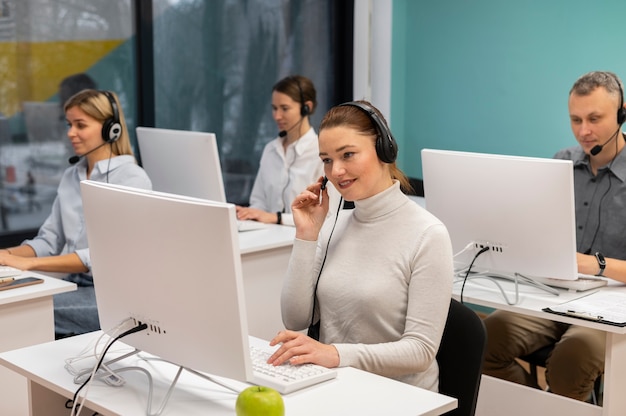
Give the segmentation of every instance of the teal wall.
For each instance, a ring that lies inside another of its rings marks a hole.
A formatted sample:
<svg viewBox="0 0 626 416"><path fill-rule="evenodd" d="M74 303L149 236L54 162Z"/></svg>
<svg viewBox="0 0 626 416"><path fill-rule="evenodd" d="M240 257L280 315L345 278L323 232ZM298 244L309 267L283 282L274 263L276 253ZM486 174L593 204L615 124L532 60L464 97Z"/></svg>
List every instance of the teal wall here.
<svg viewBox="0 0 626 416"><path fill-rule="evenodd" d="M517 2L501 0L394 0L393 8L391 111L392 130L400 148L399 166L410 176L422 178L420 152L421 148L432 148L543 157L550 157L560 148L576 144L569 126L567 99L569 88L580 75L591 70L611 70L626 81L626 36L623 25L626 14L626 0L522 0Z"/></svg>

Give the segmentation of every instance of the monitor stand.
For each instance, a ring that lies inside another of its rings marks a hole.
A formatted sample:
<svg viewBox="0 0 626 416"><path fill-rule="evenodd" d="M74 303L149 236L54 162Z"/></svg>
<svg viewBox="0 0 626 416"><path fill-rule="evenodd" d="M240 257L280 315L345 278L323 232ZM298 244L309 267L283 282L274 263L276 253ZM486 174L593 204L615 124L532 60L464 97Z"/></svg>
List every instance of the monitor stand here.
<svg viewBox="0 0 626 416"><path fill-rule="evenodd" d="M495 272L474 272L465 277L465 271L459 272L455 274L464 280L485 279L495 283L508 305L516 305L519 301L519 285L522 284L540 289L558 297L560 293L559 290L549 286L534 279L523 275L516 272L512 274L508 274ZM504 289L500 284L499 279L502 280L512 281L515 285L515 299L511 300Z"/></svg>

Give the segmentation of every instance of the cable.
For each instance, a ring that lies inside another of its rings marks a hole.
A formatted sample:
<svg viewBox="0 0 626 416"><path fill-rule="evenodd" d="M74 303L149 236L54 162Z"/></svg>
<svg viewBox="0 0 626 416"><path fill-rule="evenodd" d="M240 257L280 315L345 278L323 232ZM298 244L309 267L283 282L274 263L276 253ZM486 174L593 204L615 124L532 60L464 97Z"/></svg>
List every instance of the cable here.
<svg viewBox="0 0 626 416"><path fill-rule="evenodd" d="M317 324L314 322L315 314L315 310L317 303L317 291L321 275L326 259L331 239L335 229L338 219L339 214L341 211L343 202L343 198L341 195L335 219L335 220L328 239L324 255L316 281L313 294L313 306L311 316L311 321L309 327L310 328ZM317 335L319 336L319 332Z"/></svg>
<svg viewBox="0 0 626 416"><path fill-rule="evenodd" d="M615 154L608 165L607 169L605 174L608 175L608 187L604 193L600 198L598 205L598 222L591 242L588 249L583 253L590 254L592 250L596 240L599 230L601 223L602 211L601 211L604 199L608 194L612 186L611 175L611 168L618 154L618 139L616 138L615 142L615 146L616 150ZM621 125L620 125L612 137L617 136L621 129Z"/></svg>
<svg viewBox="0 0 626 416"><path fill-rule="evenodd" d="M603 202L606 197L610 191L612 184L612 180L611 182L612 177L611 168L615 158L613 158L609 164L606 172L605 173L608 177L608 186L606 190L603 195L602 195L598 204L598 222L591 242L588 249L584 254L589 254L593 248L598 234L601 223L602 217L602 208Z"/></svg>
<svg viewBox="0 0 626 416"><path fill-rule="evenodd" d="M519 290L516 277L510 279L509 277L499 276L497 277L502 277L510 280L514 280L515 284L515 300L513 301L510 300L506 292L498 280L490 276L479 274L468 278L468 280L475 279L480 279L480 278L488 280L494 283L497 287L508 305L514 305L518 303L519 299Z"/></svg>
<svg viewBox="0 0 626 416"><path fill-rule="evenodd" d="M148 395L146 409L146 416L158 416L162 413L166 406L182 372L184 368L181 366L178 367L178 370L167 391L164 398L162 400L161 404L156 412L152 414L152 405L154 388L154 384L153 379L150 372L144 368L136 366L132 366L128 367L123 367L116 370L116 372L133 371L139 371L145 374L148 380Z"/></svg>
<svg viewBox="0 0 626 416"><path fill-rule="evenodd" d="M77 400L79 393L85 386L89 384L95 374L102 364L105 356L111 346L118 340L128 335L144 330L148 327L146 323L142 323L124 332L111 340L106 346L101 355L99 360L93 369L92 373L79 388L75 392L72 400L73 404L70 416L78 416L82 408L82 404L77 406ZM87 396L85 395L83 399Z"/></svg>
<svg viewBox="0 0 626 416"><path fill-rule="evenodd" d="M297 154L296 145L298 141L302 138L301 126L306 116L301 116L300 120L293 126L290 129L281 131L279 135L280 138L284 138L284 142L288 140L288 138L285 138L290 131L297 127L299 136L295 141L285 147L284 146L285 161L287 154L287 148L293 144L293 160L287 166L287 181L281 192L281 202L283 206L282 211L284 214L289 204L285 202L285 195L291 182L291 178L290 173L291 169L297 161ZM285 146L284 145L281 140L281 145ZM283 135L282 133L286 133Z"/></svg>
<svg viewBox="0 0 626 416"><path fill-rule="evenodd" d="M490 247L486 245L481 248L474 256L468 268L464 278L461 290L460 297L460 301L462 305L464 303L463 299L463 295L465 284L468 278L469 274L476 259L482 254L490 249Z"/></svg>
<svg viewBox="0 0 626 416"><path fill-rule="evenodd" d="M290 173L292 168L297 160L297 152L295 148L295 141L293 147L293 159L286 167L287 178L286 183L283 188L280 194L281 198L282 207L281 212L284 213L286 212L288 205L284 202L286 201L285 194L288 190L289 186L291 182L291 177ZM285 150L285 162L287 155Z"/></svg>
<svg viewBox="0 0 626 416"><path fill-rule="evenodd" d="M74 357L69 358L65 360L65 368L74 378L74 383L81 384L84 382L84 377L92 371L93 367L92 365L87 368L78 369L74 367L74 364L80 361L93 358L97 360L99 356L98 349L99 346L104 337L108 335L112 339L119 333L131 328L130 324L134 325L134 321L132 318L128 318L109 330L102 333L99 337L92 339L80 353ZM119 358L104 363L102 367L106 369L110 375L114 376L113 371L109 369L105 366L130 355L126 353ZM130 354L134 354L138 350L132 349ZM127 348L124 349L117 352L126 352ZM91 355L87 352L93 349ZM111 384L106 380L107 383Z"/></svg>
<svg viewBox="0 0 626 416"><path fill-rule="evenodd" d="M459 256L463 254L467 251L471 249L474 245L475 244L474 242L470 242L461 250L453 255L453 261ZM466 269L463 266L461 269L457 269L455 266L454 270L454 274L456 274Z"/></svg>
<svg viewBox="0 0 626 416"><path fill-rule="evenodd" d="M519 301L519 284L525 284L540 289L556 296L560 296L559 290L549 286L534 279L517 272L512 275L489 271L482 272L476 273L472 276L466 276L462 283L465 284L465 279L469 280L476 279L485 279L495 284L501 293L508 305L516 305ZM498 280L499 279L506 280L514 282L515 294L515 298L513 301L508 297L506 292Z"/></svg>
<svg viewBox="0 0 626 416"><path fill-rule="evenodd" d="M111 159L113 156L112 145L111 143L110 150L110 154L108 160L106 178L106 183L109 183L109 175L110 169Z"/></svg>

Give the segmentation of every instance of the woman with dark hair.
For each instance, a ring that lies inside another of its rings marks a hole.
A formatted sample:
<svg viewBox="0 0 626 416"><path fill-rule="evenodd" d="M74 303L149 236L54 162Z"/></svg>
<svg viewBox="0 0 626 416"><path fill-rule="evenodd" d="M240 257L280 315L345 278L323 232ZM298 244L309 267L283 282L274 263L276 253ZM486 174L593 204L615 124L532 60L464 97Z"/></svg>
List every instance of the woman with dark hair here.
<svg viewBox="0 0 626 416"><path fill-rule="evenodd" d="M294 225L290 207L291 202L302 189L322 174L322 165L319 159L318 150L317 135L310 123L309 117L314 113L317 104L315 87L309 78L298 75L285 77L275 84L272 90L272 114L279 130L279 136L267 144L262 154L258 172L250 196L249 207L237 207L237 215L239 220L254 220L266 223Z"/></svg>
<svg viewBox="0 0 626 416"><path fill-rule="evenodd" d="M408 180L396 165L397 145L381 113L367 101L356 101L334 107L325 116L320 124L319 146L325 177L310 185L293 201L292 208L296 229L296 236L281 299L283 321L287 330L280 332L270 343L280 346L268 362L278 365L286 361L293 364L314 363L328 367L351 366L435 391L439 388L436 357L450 305L453 273L453 252L447 229L438 219L407 197L402 188L409 189ZM332 184L344 200L354 201L355 208L326 215L337 193L328 191ZM319 320L319 341L300 332Z"/></svg>

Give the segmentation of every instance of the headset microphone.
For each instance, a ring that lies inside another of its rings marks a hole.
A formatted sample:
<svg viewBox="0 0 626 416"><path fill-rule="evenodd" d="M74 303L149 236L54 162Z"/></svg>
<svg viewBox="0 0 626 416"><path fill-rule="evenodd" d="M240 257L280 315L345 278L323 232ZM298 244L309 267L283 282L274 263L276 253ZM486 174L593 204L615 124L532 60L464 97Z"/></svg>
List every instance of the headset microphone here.
<svg viewBox="0 0 626 416"><path fill-rule="evenodd" d="M73 164L71 165L78 163L82 158L98 149L103 146L107 144L107 142L104 142L96 147L81 155L75 155L71 157L68 159L68 163Z"/></svg>
<svg viewBox="0 0 626 416"><path fill-rule="evenodd" d="M302 116L300 120L290 128L286 130L281 130L278 134L280 138L283 138L291 131L302 124L303 121L305 116Z"/></svg>
<svg viewBox="0 0 626 416"><path fill-rule="evenodd" d="M594 156L601 152L602 149L604 145L596 145L590 150L590 154Z"/></svg>
<svg viewBox="0 0 626 416"><path fill-rule="evenodd" d="M606 145L617 136L621 128L621 125L612 136L605 142L603 144L594 146L590 151L590 155L594 156L600 153L605 145Z"/></svg>

